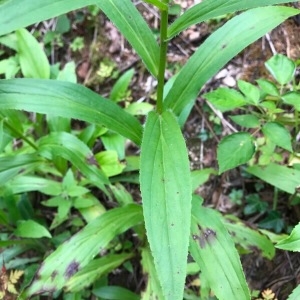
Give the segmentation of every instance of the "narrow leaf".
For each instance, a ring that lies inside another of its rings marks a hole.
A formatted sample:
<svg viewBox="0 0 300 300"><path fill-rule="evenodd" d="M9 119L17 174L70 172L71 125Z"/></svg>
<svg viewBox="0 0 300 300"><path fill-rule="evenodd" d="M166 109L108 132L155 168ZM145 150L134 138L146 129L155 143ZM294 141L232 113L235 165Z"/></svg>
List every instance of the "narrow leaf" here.
<svg viewBox="0 0 300 300"><path fill-rule="evenodd" d="M22 74L23 72L24 77L31 78L50 79L50 65L48 61L47 57L42 47L34 37L33 35L29 33L26 29L20 29L16 31L17 42L19 57L21 68Z"/></svg>
<svg viewBox="0 0 300 300"><path fill-rule="evenodd" d="M289 237L280 241L276 244L276 248L280 248L279 249L297 252L300 252L300 224L299 224L295 226L291 233Z"/></svg>
<svg viewBox="0 0 300 300"><path fill-rule="evenodd" d="M6 34L23 27L26 27L32 24L52 18L63 14L83 7L89 5L95 4L98 2L103 0L37 0L24 0L21 2L18 0L11 0L7 1L0 1L0 36Z"/></svg>
<svg viewBox="0 0 300 300"><path fill-rule="evenodd" d="M51 254L44 261L40 267L32 283L23 292L20 296L20 299L24 300L29 298L34 295L42 293L57 291L64 287L70 278L87 265L102 249L106 247L111 240L118 235L141 222L143 218L140 206L131 204L123 207L110 210L92 221L87 225L83 229L61 245Z"/></svg>
<svg viewBox="0 0 300 300"><path fill-rule="evenodd" d="M191 188L188 156L184 140L177 122L174 116L171 112L167 111L160 115L155 112L150 113L146 123L141 152L141 165L140 176L144 215L147 234L157 273L166 299L178 300L182 300L183 294L186 271L188 248L188 237L190 230Z"/></svg>
<svg viewBox="0 0 300 300"><path fill-rule="evenodd" d="M300 184L300 171L295 169L282 166L278 165L274 163L271 163L263 167L257 166L252 166L247 168L247 172L256 176L266 182L290 194L294 194L296 190Z"/></svg>
<svg viewBox="0 0 300 300"><path fill-rule="evenodd" d="M182 30L186 29L192 25L217 17L230 13L257 7L270 5L284 3L294 2L295 1L275 0L217 0L206 0L194 6L189 9L171 24L168 30L168 37L169 39L180 33Z"/></svg>
<svg viewBox="0 0 300 300"><path fill-rule="evenodd" d="M164 104L165 109L171 108L175 114L180 114L184 107L195 100L202 86L228 62L232 58L247 46L284 21L288 17L298 14L300 11L289 7L264 7L262 8L252 9L237 16L232 19L212 34L206 40L191 57L186 64L177 75L173 87L167 95Z"/></svg>
<svg viewBox="0 0 300 300"><path fill-rule="evenodd" d="M199 264L203 277L207 280L209 285L219 300L250 300L250 295L237 251L229 234L222 222L218 213L211 209L200 206L199 202L194 197L192 208L192 223L190 243L190 251L195 261Z"/></svg>
<svg viewBox="0 0 300 300"><path fill-rule="evenodd" d="M218 146L217 152L217 156L219 167L219 173L223 173L225 171L236 167L249 161L254 153L255 152L255 148L251 134L244 132L240 132L238 133L232 134L222 139Z"/></svg>
<svg viewBox="0 0 300 300"><path fill-rule="evenodd" d="M24 110L70 118L79 119L85 121L102 125L130 139L136 143L140 144L142 133L142 127L137 119L124 111L116 104L100 96L83 86L67 82L51 80L25 79L14 79L10 80L0 80L0 109L13 109Z"/></svg>
<svg viewBox="0 0 300 300"><path fill-rule="evenodd" d="M82 290L86 287L90 285L97 279L105 275L118 267L127 260L132 257L132 254L125 253L127 254L114 254L105 256L98 259L93 260L89 263L77 273L67 282L66 286L66 290L73 292L78 292Z"/></svg>
<svg viewBox="0 0 300 300"><path fill-rule="evenodd" d="M157 76L158 72L159 58L159 48L157 43L152 32L145 21L141 15L135 7L131 0L104 0L100 1L98 0L97 4L101 9L116 26L129 42L137 53L140 56L148 70L152 73L153 76Z"/></svg>

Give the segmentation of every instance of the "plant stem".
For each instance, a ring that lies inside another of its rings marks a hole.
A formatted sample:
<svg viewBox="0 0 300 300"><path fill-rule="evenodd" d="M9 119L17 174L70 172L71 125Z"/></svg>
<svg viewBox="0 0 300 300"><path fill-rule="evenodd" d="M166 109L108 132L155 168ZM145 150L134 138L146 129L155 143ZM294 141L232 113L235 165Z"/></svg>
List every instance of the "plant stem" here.
<svg viewBox="0 0 300 300"><path fill-rule="evenodd" d="M157 97L157 107L156 109L159 114L161 114L163 110L163 99L164 83L166 64L166 60L168 44L168 41L166 41L167 37L168 17L168 10L161 10L160 35L160 56L159 67L158 76ZM167 4L168 4L168 1L163 1Z"/></svg>

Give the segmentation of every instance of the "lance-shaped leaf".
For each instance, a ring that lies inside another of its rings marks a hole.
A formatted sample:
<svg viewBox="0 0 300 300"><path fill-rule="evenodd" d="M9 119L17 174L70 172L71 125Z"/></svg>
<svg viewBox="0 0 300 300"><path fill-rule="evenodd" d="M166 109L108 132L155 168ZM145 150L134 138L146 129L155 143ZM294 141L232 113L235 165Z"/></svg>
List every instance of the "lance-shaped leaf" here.
<svg viewBox="0 0 300 300"><path fill-rule="evenodd" d="M186 64L177 75L172 88L167 95L164 102L164 109L170 108L177 114L181 113L185 106L194 101L201 87L231 59L247 46L281 23L288 17L298 14L300 11L289 7L264 7L250 10L239 15L230 20L223 26L212 34L206 40L191 57Z"/></svg>
<svg viewBox="0 0 300 300"><path fill-rule="evenodd" d="M151 72L153 76L157 76L158 72L159 58L159 48L157 43L152 32L145 21L137 10L133 4L131 0L104 0L100 1L98 0L97 3L98 5L108 17L116 26L129 42L137 53L141 58L150 72Z"/></svg>
<svg viewBox="0 0 300 300"><path fill-rule="evenodd" d="M276 244L276 248L277 248L290 251L295 251L300 252L300 224L299 224L295 226L291 233L289 237L280 241Z"/></svg>
<svg viewBox="0 0 300 300"><path fill-rule="evenodd" d="M61 15L70 11L78 9L88 5L91 5L104 0L24 0L20 2L19 0L2 0L0 3L0 36L8 33L23 27L45 20Z"/></svg>
<svg viewBox="0 0 300 300"><path fill-rule="evenodd" d="M109 242L119 234L143 221L142 211L140 206L134 204L130 204L121 208L112 209L94 220L87 225L83 229L61 245L49 256L44 260L32 282L23 292L19 298L23 300L28 299L32 296L38 294L57 291L64 287L69 280L79 271L85 267L97 254L107 246Z"/></svg>
<svg viewBox="0 0 300 300"><path fill-rule="evenodd" d="M39 154L44 157L50 160L57 156L62 157L66 159L72 163L79 171L98 187L103 190L104 186L103 185L109 183L108 179L100 168L92 152L85 143L84 143L75 136L71 134L64 132L53 132L39 140Z"/></svg>
<svg viewBox="0 0 300 300"><path fill-rule="evenodd" d="M166 299L178 300L182 300L186 271L188 248L188 237L190 230L191 188L188 156L184 140L175 116L169 110L160 115L154 112L149 113L145 128L141 152L141 165L140 176L144 215L147 234L157 273Z"/></svg>
<svg viewBox="0 0 300 300"><path fill-rule="evenodd" d="M251 0L253 1L245 0L206 0L194 6L189 9L178 18L171 24L168 30L168 37L169 39L173 37L178 34L192 25L217 17L230 13L258 7L271 5L285 3L294 2L296 1L276 0Z"/></svg>
<svg viewBox="0 0 300 300"><path fill-rule="evenodd" d="M194 197L192 207L192 219L190 243L190 248L191 254L200 267L202 276L207 280L210 287L219 300L250 300L250 295L237 251L229 234L222 222L221 222L219 214L211 209L207 208L201 206L197 198Z"/></svg>
<svg viewBox="0 0 300 300"><path fill-rule="evenodd" d="M10 80L0 80L0 109L15 109L55 115L70 118L79 119L85 121L102 125L130 139L139 145L142 134L142 127L137 119L123 110L116 104L111 101L100 96L83 86L67 82L51 80L27 79L12 79Z"/></svg>

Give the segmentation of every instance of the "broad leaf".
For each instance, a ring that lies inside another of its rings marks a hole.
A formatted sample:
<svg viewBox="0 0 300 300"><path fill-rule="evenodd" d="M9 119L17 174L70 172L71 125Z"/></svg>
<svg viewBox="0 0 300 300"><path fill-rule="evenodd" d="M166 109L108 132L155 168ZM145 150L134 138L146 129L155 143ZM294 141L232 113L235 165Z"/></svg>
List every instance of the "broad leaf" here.
<svg viewBox="0 0 300 300"><path fill-rule="evenodd" d="M190 248L191 254L200 267L202 276L207 280L209 285L219 300L250 300L250 295L239 258L233 242L227 230L221 221L218 213L211 209L202 207L196 197L194 198L192 208L192 224L190 242Z"/></svg>
<svg viewBox="0 0 300 300"><path fill-rule="evenodd" d="M22 73L23 73L24 77L31 78L50 79L50 65L48 61L47 57L42 47L34 37L34 36L29 33L26 29L20 29L16 31L17 42L19 57L20 64Z"/></svg>
<svg viewBox="0 0 300 300"><path fill-rule="evenodd" d="M145 21L140 14L133 4L131 0L98 0L97 3L98 5L108 17L116 26L126 38L143 61L148 69L152 74L153 76L157 76L158 72L159 58L159 48L157 43L152 32Z"/></svg>
<svg viewBox="0 0 300 300"><path fill-rule="evenodd" d="M295 251L300 252L300 224L299 224L295 226L295 227L292 231L289 237L280 241L276 244L276 248L283 249L281 250Z"/></svg>
<svg viewBox="0 0 300 300"><path fill-rule="evenodd" d="M275 0L217 0L206 0L194 6L189 9L171 24L168 30L168 37L169 39L180 33L182 30L186 29L192 25L198 23L233 12L244 10L257 7L270 5L284 3L294 2L295 1Z"/></svg>
<svg viewBox="0 0 300 300"><path fill-rule="evenodd" d="M261 167L259 166L252 166L247 168L247 172L251 174L256 176L262 180L290 194L294 194L296 190L300 184L300 171L295 169L282 166L278 165L274 163L271 163L266 166Z"/></svg>
<svg viewBox="0 0 300 300"><path fill-rule="evenodd" d="M257 128L261 125L260 124L259 118L252 114L243 114L245 115L241 115L229 116L235 123L243 127L248 128Z"/></svg>
<svg viewBox="0 0 300 300"><path fill-rule="evenodd" d="M219 167L219 173L223 173L225 171L236 167L249 161L254 153L255 152L255 148L251 134L244 132L238 132L240 133L235 133L225 137L221 141L218 146L217 151L217 156Z"/></svg>
<svg viewBox="0 0 300 300"><path fill-rule="evenodd" d="M44 261L40 267L32 283L23 292L20 296L20 299L24 300L29 298L34 295L49 292L53 292L61 289L76 273L82 269L98 254L100 250L105 248L112 239L123 232L143 221L141 206L131 204L123 207L110 210L92 221L87 225L83 229L61 245L51 254Z"/></svg>
<svg viewBox="0 0 300 300"><path fill-rule="evenodd" d="M265 64L266 67L274 78L278 81L277 82L281 84L281 85L286 84L291 81L294 75L296 69L296 65L295 64L292 60L281 54L276 54L268 60Z"/></svg>
<svg viewBox="0 0 300 300"><path fill-rule="evenodd" d="M17 227L14 232L15 235L19 237L28 238L39 238L46 237L51 238L51 234L49 232L45 227L38 223L32 220L23 220L18 222Z"/></svg>
<svg viewBox="0 0 300 300"><path fill-rule="evenodd" d="M231 59L247 46L284 21L288 17L298 14L300 11L289 7L264 7L262 8L252 9L237 16L232 19L219 29L212 34L206 40L191 57L186 64L177 75L173 86L165 98L164 109L172 109L176 114L180 114L184 108L186 106L195 100L201 87Z"/></svg>
<svg viewBox="0 0 300 300"><path fill-rule="evenodd" d="M300 92L292 91L293 92L289 92L282 96L283 101L288 104L294 106L294 108L298 111L300 111Z"/></svg>
<svg viewBox="0 0 300 300"><path fill-rule="evenodd" d="M167 111L160 115L155 112L151 112L148 117L145 128L141 151L141 165L140 176L143 207L147 235L159 279L166 299L178 300L182 300L186 273L187 258L188 250L188 236L190 231L191 197L191 188L188 156L184 140L177 122L174 116L171 112Z"/></svg>
<svg viewBox="0 0 300 300"><path fill-rule="evenodd" d="M278 146L291 152L293 151L292 146L291 136L289 131L282 125L278 123L274 122L268 122L263 126L262 130L266 138L270 139L274 144Z"/></svg>
<svg viewBox="0 0 300 300"><path fill-rule="evenodd" d="M123 110L116 104L100 96L83 86L67 82L51 80L25 79L14 79L10 80L0 80L0 109L13 109L24 110L70 118L79 119L85 121L102 125L130 139L136 143L140 144L142 133L142 128L138 120Z"/></svg>

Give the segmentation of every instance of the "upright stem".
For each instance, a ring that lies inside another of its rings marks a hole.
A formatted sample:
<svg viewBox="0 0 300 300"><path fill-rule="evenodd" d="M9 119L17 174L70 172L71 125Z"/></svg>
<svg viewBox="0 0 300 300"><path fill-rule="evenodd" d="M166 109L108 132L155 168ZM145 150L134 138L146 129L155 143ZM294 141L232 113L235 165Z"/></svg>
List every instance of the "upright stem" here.
<svg viewBox="0 0 300 300"><path fill-rule="evenodd" d="M166 41L167 37L168 17L168 10L161 10L160 34L160 57L158 75L157 97L157 111L160 115L161 114L163 110L163 99L164 81L166 65L166 59L167 53L168 41ZM168 1L163 1L167 4L168 4Z"/></svg>

